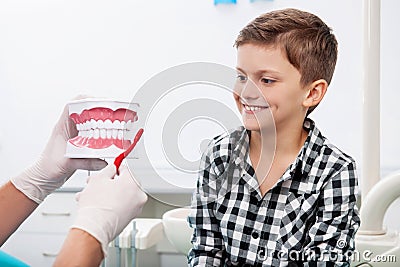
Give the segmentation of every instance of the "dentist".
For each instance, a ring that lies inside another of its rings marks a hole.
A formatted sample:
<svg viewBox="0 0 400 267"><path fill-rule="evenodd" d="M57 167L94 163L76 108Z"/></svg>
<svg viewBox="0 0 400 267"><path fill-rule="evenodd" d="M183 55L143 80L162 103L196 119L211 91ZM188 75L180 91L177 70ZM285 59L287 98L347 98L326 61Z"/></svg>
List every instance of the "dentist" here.
<svg viewBox="0 0 400 267"><path fill-rule="evenodd" d="M82 192L78 193L76 198L78 202L77 215L53 266L99 266L102 260L106 256L108 244L126 227L129 222L139 214L147 200L147 196L139 187L127 168L121 165L118 176L116 173L116 168L113 164L108 166L105 161L98 159L70 159L64 157L67 140L77 135L76 126L69 117L67 106L54 128L51 136L44 150L36 163L0 187L0 247L7 239L38 206L47 196L60 187L68 180L77 169L91 170L100 172L88 178L88 184Z"/></svg>

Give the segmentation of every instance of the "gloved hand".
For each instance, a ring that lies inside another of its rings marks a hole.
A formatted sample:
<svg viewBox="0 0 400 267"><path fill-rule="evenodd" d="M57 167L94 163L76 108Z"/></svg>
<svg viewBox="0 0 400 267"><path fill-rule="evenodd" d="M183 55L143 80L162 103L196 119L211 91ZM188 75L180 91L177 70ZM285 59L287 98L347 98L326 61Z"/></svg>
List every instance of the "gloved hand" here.
<svg viewBox="0 0 400 267"><path fill-rule="evenodd" d="M139 187L127 168L124 166L119 167L120 175L116 175L116 170L115 166L110 164L99 173L88 178L88 183L82 192L77 194L78 207L77 216L74 223L71 228L77 228L86 231L98 240L101 244L104 255L107 256L107 249L108 245L135 217L141 213L143 207L147 200L147 196Z"/></svg>
<svg viewBox="0 0 400 267"><path fill-rule="evenodd" d="M64 183L77 169L90 170L99 170L103 168L108 164L104 161L99 159L71 159L63 157L66 151L67 141L71 138L77 136L78 132L74 122L69 118L67 105L64 110L60 118L54 128L51 136L45 148L37 162L16 177L11 178L11 181L17 189L26 195L26 196L39 204L45 199L45 197L64 184ZM83 98L82 96L75 99Z"/></svg>

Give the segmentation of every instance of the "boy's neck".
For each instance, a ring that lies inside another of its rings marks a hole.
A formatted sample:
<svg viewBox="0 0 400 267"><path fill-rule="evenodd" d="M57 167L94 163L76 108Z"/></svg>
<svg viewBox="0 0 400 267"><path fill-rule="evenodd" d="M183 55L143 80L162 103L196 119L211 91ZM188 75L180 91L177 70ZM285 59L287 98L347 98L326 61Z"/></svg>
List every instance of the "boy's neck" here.
<svg viewBox="0 0 400 267"><path fill-rule="evenodd" d="M253 166L254 167L261 186L260 190L264 191L271 187L282 174L289 164L294 161L303 145L308 135L308 133L302 128L303 124L297 123L299 124L294 124L290 127L281 127L276 129L276 136L273 129L270 133L263 132L263 135L258 131L252 131L250 141L250 159ZM272 168L273 170L271 179L264 180L271 172ZM265 180L272 184L266 184L264 189L263 186Z"/></svg>
<svg viewBox="0 0 400 267"><path fill-rule="evenodd" d="M302 147L308 135L307 131L303 127L303 122L299 123L294 123L291 125L283 126L279 127L277 126L275 134L257 131L252 131L250 141L250 148L253 152L257 152L261 155L270 155L267 157L271 157L271 152L273 153L272 157L282 157L293 155L297 155Z"/></svg>

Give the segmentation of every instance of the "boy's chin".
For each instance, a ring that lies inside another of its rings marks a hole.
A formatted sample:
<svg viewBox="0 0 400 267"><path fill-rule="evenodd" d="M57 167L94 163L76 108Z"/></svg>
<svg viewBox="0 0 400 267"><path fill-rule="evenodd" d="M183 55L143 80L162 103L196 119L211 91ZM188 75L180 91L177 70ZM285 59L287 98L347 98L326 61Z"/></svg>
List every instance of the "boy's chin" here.
<svg viewBox="0 0 400 267"><path fill-rule="evenodd" d="M253 131L260 131L261 127L260 129L260 125L256 125L249 123L244 123L244 126L246 130Z"/></svg>
<svg viewBox="0 0 400 267"><path fill-rule="evenodd" d="M273 123L273 122L263 124L259 124L255 122L244 122L244 126L246 130L252 131L263 132L275 132L275 126Z"/></svg>

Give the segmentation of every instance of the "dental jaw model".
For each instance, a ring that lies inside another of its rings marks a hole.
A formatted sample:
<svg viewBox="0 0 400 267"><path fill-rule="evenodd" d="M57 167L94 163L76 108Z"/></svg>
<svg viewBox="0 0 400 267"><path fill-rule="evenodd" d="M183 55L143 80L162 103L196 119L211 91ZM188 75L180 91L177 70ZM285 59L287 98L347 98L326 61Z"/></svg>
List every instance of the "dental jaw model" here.
<svg viewBox="0 0 400 267"><path fill-rule="evenodd" d="M129 147L135 134L135 123L138 119L137 112L139 105L126 102L103 99L85 99L69 102L69 116L75 122L79 135L67 141L66 157L73 158L114 158ZM134 152L129 157L134 157Z"/></svg>

